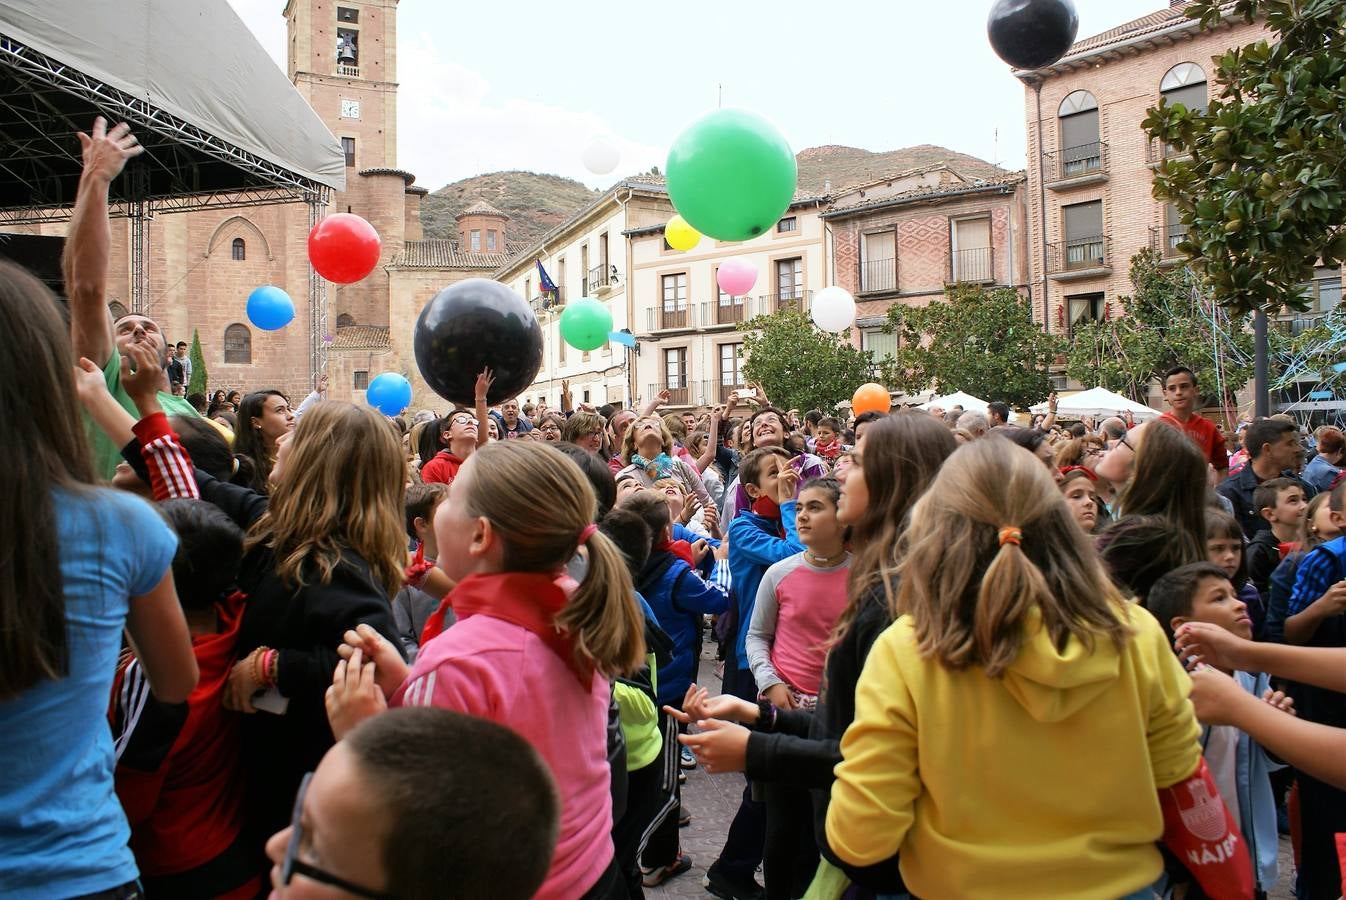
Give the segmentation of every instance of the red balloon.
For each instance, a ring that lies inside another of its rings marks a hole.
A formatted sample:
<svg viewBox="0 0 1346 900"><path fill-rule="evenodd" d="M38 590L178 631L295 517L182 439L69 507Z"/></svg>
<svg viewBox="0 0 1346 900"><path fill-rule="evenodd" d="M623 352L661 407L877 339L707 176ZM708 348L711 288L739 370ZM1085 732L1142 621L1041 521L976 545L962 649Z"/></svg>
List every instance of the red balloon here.
<svg viewBox="0 0 1346 900"><path fill-rule="evenodd" d="M884 387L876 383L867 383L859 387L855 392L852 402L852 413L856 416L871 411L887 414L891 406L891 397L889 391Z"/></svg>
<svg viewBox="0 0 1346 900"><path fill-rule="evenodd" d="M369 275L378 263L381 250L381 239L373 227L362 217L348 213L338 213L325 218L312 229L308 238L308 256L315 270L326 280L340 284L347 284L359 281Z"/></svg>

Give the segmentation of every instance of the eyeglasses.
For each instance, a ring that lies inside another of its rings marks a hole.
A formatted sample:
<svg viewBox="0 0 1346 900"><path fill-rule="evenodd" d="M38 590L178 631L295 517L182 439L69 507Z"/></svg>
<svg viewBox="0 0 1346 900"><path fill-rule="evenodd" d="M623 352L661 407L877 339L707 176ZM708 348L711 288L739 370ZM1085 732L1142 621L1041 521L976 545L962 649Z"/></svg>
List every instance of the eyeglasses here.
<svg viewBox="0 0 1346 900"><path fill-rule="evenodd" d="M450 425L467 425L476 423L476 419L473 417L461 417L456 417L450 420Z"/></svg>
<svg viewBox="0 0 1346 900"><path fill-rule="evenodd" d="M296 873L311 880L337 888L353 895L371 900L397 900L393 896L359 886L308 864L298 859L298 852L303 840L303 830L301 822L304 799L314 774L310 772L304 775L296 795L291 822L291 834L282 866L281 881L282 885L288 886Z"/></svg>
<svg viewBox="0 0 1346 900"><path fill-rule="evenodd" d="M547 432L555 432L559 433L561 430L555 423L547 422L540 426L539 425L539 430Z"/></svg>

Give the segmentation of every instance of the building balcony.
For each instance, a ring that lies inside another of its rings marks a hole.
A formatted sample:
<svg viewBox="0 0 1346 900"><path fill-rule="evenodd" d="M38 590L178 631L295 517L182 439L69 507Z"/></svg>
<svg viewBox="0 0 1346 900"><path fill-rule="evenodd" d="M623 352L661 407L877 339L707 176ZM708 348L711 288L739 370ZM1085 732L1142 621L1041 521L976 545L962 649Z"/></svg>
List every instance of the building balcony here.
<svg viewBox="0 0 1346 900"><path fill-rule="evenodd" d="M1184 160L1190 158L1190 154L1185 151L1157 139L1151 138L1147 145L1147 163L1150 168L1157 168L1164 162L1170 160Z"/></svg>
<svg viewBox="0 0 1346 900"><path fill-rule="evenodd" d="M1284 317L1279 317L1274 321L1273 326L1276 330L1287 336L1297 336L1323 323L1327 316L1323 315L1294 314ZM1319 380L1319 373L1315 372L1311 374L1314 381Z"/></svg>
<svg viewBox="0 0 1346 900"><path fill-rule="evenodd" d="M746 320L752 317L750 297L723 297L716 301L701 303L699 321L702 327L706 329L738 327Z"/></svg>
<svg viewBox="0 0 1346 900"><path fill-rule="evenodd" d="M653 398L657 396L663 391L667 390L669 394L668 406L690 406L691 389L688 381L684 378L661 383L649 384L648 398Z"/></svg>
<svg viewBox="0 0 1346 900"><path fill-rule="evenodd" d="M1108 177L1108 148L1104 142L1094 142L1043 154L1043 175L1045 187L1056 192L1107 181Z"/></svg>
<svg viewBox="0 0 1346 900"><path fill-rule="evenodd" d="M607 293L616 282L616 276L615 267L608 264L601 264L588 271L584 285L584 295L589 296L601 296Z"/></svg>
<svg viewBox="0 0 1346 900"><path fill-rule="evenodd" d="M796 288L791 290L759 296L759 314L769 315L788 310L805 311L812 292Z"/></svg>
<svg viewBox="0 0 1346 900"><path fill-rule="evenodd" d="M339 63L336 67L336 74L339 76L357 78L361 77L360 73L360 69L358 65L345 64Z"/></svg>
<svg viewBox="0 0 1346 900"><path fill-rule="evenodd" d="M685 302L678 305L661 305L655 308L647 309L647 330L651 332L663 332L688 331L696 329L696 317L694 313L694 306Z"/></svg>
<svg viewBox="0 0 1346 900"><path fill-rule="evenodd" d="M887 293L898 291L897 260L893 259L880 259L862 260L860 264L860 293L864 294Z"/></svg>
<svg viewBox="0 0 1346 900"><path fill-rule="evenodd" d="M1180 223L1172 225L1150 228L1150 248L1159 254L1161 258L1161 264L1168 265L1176 264L1186 258L1184 253L1178 249L1178 245L1187 238L1188 230L1186 225Z"/></svg>
<svg viewBox="0 0 1346 900"><path fill-rule="evenodd" d="M1055 281L1067 281L1106 276L1112 273L1110 258L1110 238L1101 235L1068 240L1048 245L1048 274Z"/></svg>
<svg viewBox="0 0 1346 900"><path fill-rule="evenodd" d="M990 284L995 282L994 247L980 247L951 251L946 281L951 284Z"/></svg>

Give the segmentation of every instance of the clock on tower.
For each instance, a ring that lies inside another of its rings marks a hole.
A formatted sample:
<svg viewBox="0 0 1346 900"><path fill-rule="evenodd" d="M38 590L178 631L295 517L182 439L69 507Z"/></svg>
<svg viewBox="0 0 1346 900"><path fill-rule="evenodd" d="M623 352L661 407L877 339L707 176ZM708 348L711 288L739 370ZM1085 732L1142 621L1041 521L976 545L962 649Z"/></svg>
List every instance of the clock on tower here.
<svg viewBox="0 0 1346 900"><path fill-rule="evenodd" d="M347 99L343 98L341 101L341 107L340 116L343 118L358 119L360 115L360 101L353 99Z"/></svg>

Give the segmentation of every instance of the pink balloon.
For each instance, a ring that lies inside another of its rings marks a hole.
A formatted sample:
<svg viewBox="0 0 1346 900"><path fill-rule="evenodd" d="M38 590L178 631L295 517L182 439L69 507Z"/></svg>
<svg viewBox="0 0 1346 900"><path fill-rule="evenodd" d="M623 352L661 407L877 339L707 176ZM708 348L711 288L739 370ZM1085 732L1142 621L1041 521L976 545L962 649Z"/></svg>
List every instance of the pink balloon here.
<svg viewBox="0 0 1346 900"><path fill-rule="evenodd" d="M757 269L748 261L740 257L732 257L723 261L720 265L717 272L717 283L721 290L732 296L742 296L752 290L758 276Z"/></svg>

